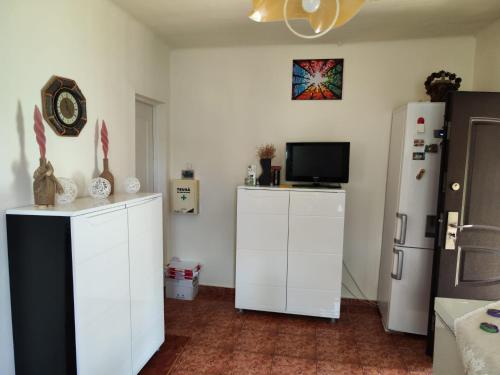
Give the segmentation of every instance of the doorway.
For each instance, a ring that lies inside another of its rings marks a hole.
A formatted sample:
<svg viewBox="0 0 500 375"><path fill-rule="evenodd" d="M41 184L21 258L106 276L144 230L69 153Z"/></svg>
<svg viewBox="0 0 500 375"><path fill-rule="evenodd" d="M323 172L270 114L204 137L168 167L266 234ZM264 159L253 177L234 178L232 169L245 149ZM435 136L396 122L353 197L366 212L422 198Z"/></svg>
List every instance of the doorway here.
<svg viewBox="0 0 500 375"><path fill-rule="evenodd" d="M145 101L136 98L135 105L135 164L136 176L139 180L141 185L141 191L146 192L155 192L155 132L154 123L155 109L154 105Z"/></svg>

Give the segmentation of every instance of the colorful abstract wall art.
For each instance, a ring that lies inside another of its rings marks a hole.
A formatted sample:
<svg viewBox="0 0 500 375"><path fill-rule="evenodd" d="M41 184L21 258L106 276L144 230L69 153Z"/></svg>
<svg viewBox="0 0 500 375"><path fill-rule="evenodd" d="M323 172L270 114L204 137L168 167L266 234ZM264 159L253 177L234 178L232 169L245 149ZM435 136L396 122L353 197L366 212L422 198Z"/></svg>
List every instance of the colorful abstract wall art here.
<svg viewBox="0 0 500 375"><path fill-rule="evenodd" d="M338 100L342 99L343 67L343 59L310 59L306 60L293 60L292 95L292 100Z"/></svg>

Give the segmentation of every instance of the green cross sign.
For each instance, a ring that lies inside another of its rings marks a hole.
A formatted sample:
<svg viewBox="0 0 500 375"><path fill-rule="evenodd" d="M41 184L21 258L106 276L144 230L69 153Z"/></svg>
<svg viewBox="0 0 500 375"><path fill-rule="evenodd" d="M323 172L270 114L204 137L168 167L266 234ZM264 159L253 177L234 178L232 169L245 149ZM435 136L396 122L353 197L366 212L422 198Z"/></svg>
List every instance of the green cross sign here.
<svg viewBox="0 0 500 375"><path fill-rule="evenodd" d="M181 197L182 200L186 200L187 198L187 197L184 193Z"/></svg>

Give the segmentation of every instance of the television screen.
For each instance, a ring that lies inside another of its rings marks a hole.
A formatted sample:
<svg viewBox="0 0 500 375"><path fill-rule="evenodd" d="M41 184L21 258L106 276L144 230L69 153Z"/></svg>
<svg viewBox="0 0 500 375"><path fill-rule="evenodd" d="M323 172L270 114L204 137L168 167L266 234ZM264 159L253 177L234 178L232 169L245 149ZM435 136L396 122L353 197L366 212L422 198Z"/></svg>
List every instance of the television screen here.
<svg viewBox="0 0 500 375"><path fill-rule="evenodd" d="M322 182L347 183L349 178L349 162L350 142L303 142L301 143L287 143L286 148L286 180L291 181L300 181L317 183Z"/></svg>

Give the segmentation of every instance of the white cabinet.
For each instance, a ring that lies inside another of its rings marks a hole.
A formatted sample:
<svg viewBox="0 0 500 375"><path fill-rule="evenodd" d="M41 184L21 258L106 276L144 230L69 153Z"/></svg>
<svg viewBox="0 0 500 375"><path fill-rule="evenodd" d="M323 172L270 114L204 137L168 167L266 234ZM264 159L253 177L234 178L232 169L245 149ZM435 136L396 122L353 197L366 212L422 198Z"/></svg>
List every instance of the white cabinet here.
<svg viewBox="0 0 500 375"><path fill-rule="evenodd" d="M164 341L162 199L160 194L144 194L124 195L116 194L103 201L83 197L70 205L44 209L29 207L7 211L10 281L12 296L13 323L16 369L18 374L85 375L126 375L137 374Z"/></svg>
<svg viewBox="0 0 500 375"><path fill-rule="evenodd" d="M288 232L288 216L289 194L285 191L247 190L238 190L237 241L236 290L236 306L241 308L280 312L285 311L286 301L287 242Z"/></svg>
<svg viewBox="0 0 500 375"><path fill-rule="evenodd" d="M236 281L236 308L249 309L336 318L340 316L340 303L345 196L344 190L316 190L240 187L238 191Z"/></svg>
<svg viewBox="0 0 500 375"><path fill-rule="evenodd" d="M127 227L127 210L122 208L111 212L89 214L71 218L71 224L73 263L73 287L74 291L76 355L78 374L106 375L111 374L131 374L130 352L131 348L130 318L129 271Z"/></svg>
<svg viewBox="0 0 500 375"><path fill-rule="evenodd" d="M132 366L134 374L139 372L164 341L163 273L162 202L159 197L148 201L129 205L128 212L128 231L130 270L130 290L132 350Z"/></svg>

